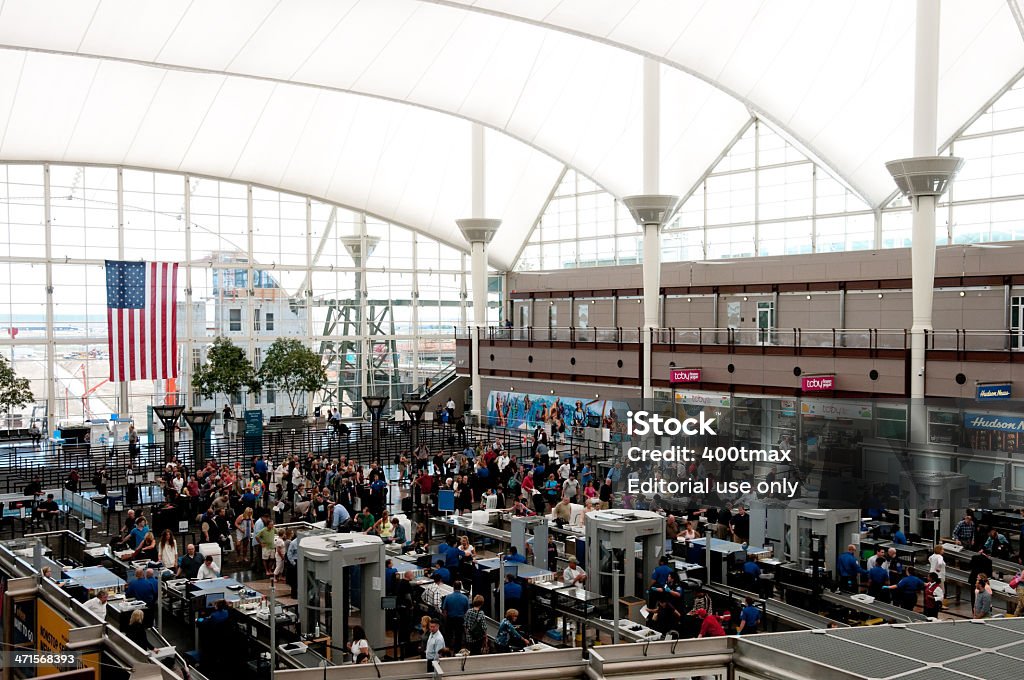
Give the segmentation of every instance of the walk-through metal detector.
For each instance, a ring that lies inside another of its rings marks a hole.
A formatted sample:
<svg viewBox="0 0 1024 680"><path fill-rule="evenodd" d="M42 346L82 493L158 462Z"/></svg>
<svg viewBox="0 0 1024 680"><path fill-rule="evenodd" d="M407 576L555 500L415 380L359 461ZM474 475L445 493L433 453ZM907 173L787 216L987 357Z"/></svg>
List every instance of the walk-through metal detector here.
<svg viewBox="0 0 1024 680"><path fill-rule="evenodd" d="M298 584L300 628L302 634L314 633L321 619L320 612L330 613L331 645L337 648L347 648L351 636L350 612L353 607L357 608L368 642L374 650L385 646L385 612L381 605L384 594L385 558L384 544L380 537L358 533L332 533L303 536L299 545L298 568Z"/></svg>
<svg viewBox="0 0 1024 680"><path fill-rule="evenodd" d="M909 533L915 533L930 541L939 542L940 538L951 536L953 529L962 516L968 505L969 489L970 480L966 474L943 471L916 471L901 473L900 487L901 523Z"/></svg>
<svg viewBox="0 0 1024 680"><path fill-rule="evenodd" d="M528 557L528 544L532 543L533 554L528 558L528 562L540 568L547 569L547 556L548 518L544 516L530 516L526 517L512 517L510 533L511 539L511 545L516 547L520 555Z"/></svg>
<svg viewBox="0 0 1024 680"><path fill-rule="evenodd" d="M646 598L646 581L665 552L665 518L655 512L636 510L606 510L587 513L585 526L588 581L587 590L609 597L616 594L620 597L632 596ZM617 593L613 592L612 577L613 572L619 572L621 581ZM638 562L642 564L639 576L637 572Z"/></svg>

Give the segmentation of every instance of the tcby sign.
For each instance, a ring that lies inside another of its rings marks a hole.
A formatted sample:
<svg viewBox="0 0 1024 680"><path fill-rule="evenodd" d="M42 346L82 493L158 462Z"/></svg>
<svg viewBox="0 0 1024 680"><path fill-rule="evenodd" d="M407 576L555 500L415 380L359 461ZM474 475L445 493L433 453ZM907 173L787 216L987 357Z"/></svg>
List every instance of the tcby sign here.
<svg viewBox="0 0 1024 680"><path fill-rule="evenodd" d="M701 369L670 369L670 382L675 383L684 383L701 382Z"/></svg>
<svg viewBox="0 0 1024 680"><path fill-rule="evenodd" d="M815 376L805 376L801 378L801 389L808 392L817 391L830 391L835 389L835 375L817 375Z"/></svg>

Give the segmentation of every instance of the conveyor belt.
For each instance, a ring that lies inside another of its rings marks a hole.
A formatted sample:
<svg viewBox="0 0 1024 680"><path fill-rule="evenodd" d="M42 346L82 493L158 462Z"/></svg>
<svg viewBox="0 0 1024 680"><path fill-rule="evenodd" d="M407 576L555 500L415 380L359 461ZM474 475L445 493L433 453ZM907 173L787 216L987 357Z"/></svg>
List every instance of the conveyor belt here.
<svg viewBox="0 0 1024 680"><path fill-rule="evenodd" d="M978 554L977 552L965 549L959 549L954 544L943 544L945 549L943 554L947 564L952 560L964 564L969 564L971 558ZM1016 574L1021 566L1012 562L998 558L994 558L990 557L993 566L993 570L997 573L1002 572L1005 574Z"/></svg>
<svg viewBox="0 0 1024 680"><path fill-rule="evenodd" d="M923 622L928 620L926 615L877 601L867 603L854 599L850 594L842 593L836 593L826 590L820 596L823 601L867 614L871 616L898 623L904 623Z"/></svg>
<svg viewBox="0 0 1024 680"><path fill-rule="evenodd" d="M820 615L789 604L775 598L770 598L764 601L764 609L766 616L803 629L827 629L831 627L849 627L846 623L836 621ZM741 603L746 597L750 597L757 601L761 599L757 594L751 592L716 584L705 586L707 591L724 596Z"/></svg>
<svg viewBox="0 0 1024 680"><path fill-rule="evenodd" d="M989 583L993 591L993 598L1003 600L1008 603L1016 604L1017 600L1016 592L1005 583L996 579L990 579ZM970 572L946 566L946 582L955 584L969 588L973 588L973 584L969 581ZM948 587L945 596L949 597Z"/></svg>

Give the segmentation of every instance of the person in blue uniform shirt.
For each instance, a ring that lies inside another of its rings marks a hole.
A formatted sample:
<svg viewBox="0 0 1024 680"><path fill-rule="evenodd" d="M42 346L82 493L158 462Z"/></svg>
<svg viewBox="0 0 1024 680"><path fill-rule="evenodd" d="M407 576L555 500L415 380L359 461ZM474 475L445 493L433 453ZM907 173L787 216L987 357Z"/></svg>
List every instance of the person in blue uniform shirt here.
<svg viewBox="0 0 1024 680"><path fill-rule="evenodd" d="M455 537L449 536L445 544L448 548L441 547L445 560L445 566L449 569L458 569L462 558L462 553L456 544ZM446 579L446 583L450 582Z"/></svg>
<svg viewBox="0 0 1024 680"><path fill-rule="evenodd" d="M667 579L662 597L662 600L667 601L681 615L685 613L685 589L676 572L674 570Z"/></svg>
<svg viewBox="0 0 1024 680"><path fill-rule="evenodd" d="M151 580L146 578L144 569L138 567L134 573L134 580L126 587L125 594L128 598L143 601L147 606L151 607L155 605L158 587L155 578Z"/></svg>
<svg viewBox="0 0 1024 680"><path fill-rule="evenodd" d="M892 536L892 541L894 545L908 545L908 540L901 527L897 527L895 531Z"/></svg>
<svg viewBox="0 0 1024 680"><path fill-rule="evenodd" d="M451 643L454 649L461 649L463 636L464 618L470 607L470 602L466 594L462 592L462 582L457 580L453 584L453 592L445 597L442 602L441 611L446 630L446 642Z"/></svg>
<svg viewBox="0 0 1024 680"><path fill-rule="evenodd" d="M394 594L395 583L396 583L398 571L393 565L393 561L391 559L387 559L385 563L385 594L390 596Z"/></svg>
<svg viewBox="0 0 1024 680"><path fill-rule="evenodd" d="M209 624L226 624L229 618L229 613L226 600L221 599L215 602L213 611L204 621Z"/></svg>
<svg viewBox="0 0 1024 680"><path fill-rule="evenodd" d="M521 585L517 582L513 574L506 574L504 588L505 605L506 609L517 609L522 601L522 594L523 590Z"/></svg>
<svg viewBox="0 0 1024 680"><path fill-rule="evenodd" d="M517 563L526 564L526 557L523 555L518 553L518 550L516 546L510 546L508 555L505 557L505 561L511 563Z"/></svg>
<svg viewBox="0 0 1024 680"><path fill-rule="evenodd" d="M889 591L885 589L889 580L889 572L883 562L876 562L868 571L868 588L867 593L874 598L887 601L889 598Z"/></svg>
<svg viewBox="0 0 1024 680"><path fill-rule="evenodd" d="M446 567L444 561L438 559L433 574L441 577L442 581L447 584L451 584L451 573Z"/></svg>
<svg viewBox="0 0 1024 680"><path fill-rule="evenodd" d="M743 566L743 570L750 589L756 592L760 591L760 580L762 571L756 560L756 556L748 554L745 562Z"/></svg>
<svg viewBox="0 0 1024 680"><path fill-rule="evenodd" d="M757 634L757 630L761 617L761 610L754 604L754 600L750 597L746 597L744 606L740 613L740 621L737 632L741 635Z"/></svg>
<svg viewBox="0 0 1024 680"><path fill-rule="evenodd" d="M663 556L659 559L659 565L653 570L652 577L652 587L655 586L663 588L668 580L668 576L673 572L673 568L669 566L667 557Z"/></svg>
<svg viewBox="0 0 1024 680"><path fill-rule="evenodd" d="M859 560L856 555L856 546L852 544L847 547L847 551L839 555L837 559L837 570L840 582L840 587L845 590L852 592L856 592L859 590L858 581L859 576L867 574L867 572L861 565Z"/></svg>
<svg viewBox="0 0 1024 680"><path fill-rule="evenodd" d="M925 584L915 573L913 567L908 567L906 571L906 575L895 585L886 586L891 590L896 589L899 595L898 604L905 609L912 610L916 606L919 592L924 589Z"/></svg>

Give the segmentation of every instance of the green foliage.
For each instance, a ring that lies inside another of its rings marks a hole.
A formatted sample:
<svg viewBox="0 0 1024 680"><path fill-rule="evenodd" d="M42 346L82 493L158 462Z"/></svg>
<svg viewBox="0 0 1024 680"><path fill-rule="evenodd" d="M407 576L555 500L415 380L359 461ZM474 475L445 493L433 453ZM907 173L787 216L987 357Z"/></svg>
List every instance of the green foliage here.
<svg viewBox="0 0 1024 680"><path fill-rule="evenodd" d="M261 384L252 364L246 356L244 350L232 343L230 339L217 337L207 354L207 363L195 370L192 379L192 388L204 398L209 398L216 394L221 393L228 396L239 393L244 388L251 392L260 391Z"/></svg>
<svg viewBox="0 0 1024 680"><path fill-rule="evenodd" d="M4 355L0 355L0 412L7 414L14 408L21 408L34 401L29 379L25 378L18 378L12 366Z"/></svg>
<svg viewBox="0 0 1024 680"><path fill-rule="evenodd" d="M302 395L318 391L326 385L327 375L320 356L296 339L286 338L278 338L269 348L259 371L259 378L266 384L271 384L288 395L293 416L298 402Z"/></svg>

